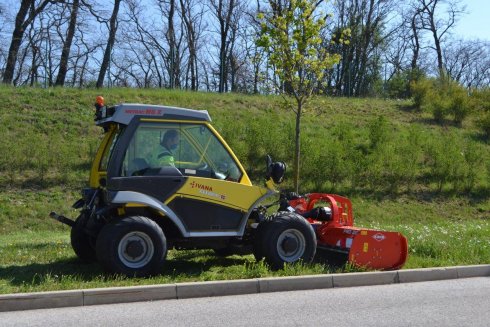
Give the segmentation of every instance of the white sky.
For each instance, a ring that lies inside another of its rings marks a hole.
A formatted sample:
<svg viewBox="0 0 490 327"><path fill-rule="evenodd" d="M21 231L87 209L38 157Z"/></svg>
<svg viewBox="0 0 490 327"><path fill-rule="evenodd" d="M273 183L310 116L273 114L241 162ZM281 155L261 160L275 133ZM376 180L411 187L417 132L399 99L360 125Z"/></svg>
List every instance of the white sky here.
<svg viewBox="0 0 490 327"><path fill-rule="evenodd" d="M490 41L490 0L463 0L461 3L465 5L467 14L463 15L458 22L454 31L453 30L454 36L469 39L477 39Z"/></svg>

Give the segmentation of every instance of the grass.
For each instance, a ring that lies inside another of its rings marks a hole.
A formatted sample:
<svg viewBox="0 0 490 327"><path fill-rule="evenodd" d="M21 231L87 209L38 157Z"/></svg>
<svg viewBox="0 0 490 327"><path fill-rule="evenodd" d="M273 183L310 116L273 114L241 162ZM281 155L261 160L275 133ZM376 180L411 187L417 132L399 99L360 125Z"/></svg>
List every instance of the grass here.
<svg viewBox="0 0 490 327"><path fill-rule="evenodd" d="M160 104L209 110L215 125L241 160L256 184L260 184L264 169L264 155L268 153L292 167L293 114L285 109L280 97L156 90L124 89L97 90L16 88L0 86L0 138L0 294L8 293L85 288L310 274L351 271L352 267L331 267L322 262L306 265L294 265L277 272L271 271L263 262L256 263L252 256L216 257L212 251L169 251L167 266L160 276L146 279L133 279L105 274L97 264L81 264L76 258L69 243L69 228L47 217L51 210L76 218L77 213L70 206L79 196L79 190L86 185L92 158L102 135L100 129L93 125L93 101L102 92L108 103L126 102ZM472 116L460 126L436 124L428 113L414 111L409 101L373 99L315 98L302 119L302 193L315 191L344 194L353 200L357 226L399 231L408 237L410 250L407 268L490 263L490 146L481 135ZM292 184L290 168L282 189L290 189Z"/></svg>
<svg viewBox="0 0 490 327"><path fill-rule="evenodd" d="M6 236L0 236L0 294L5 293L62 290L78 288L86 288L139 285L160 284L195 281L203 281L252 278L274 276L288 276L325 273L335 270L323 264L299 265L286 266L284 270L273 272L262 262L255 262L253 255L241 256L237 255L225 258L215 256L213 251L207 250L169 251L165 270L158 276L150 278L130 278L105 274L98 264L81 264L74 255L69 242L68 232L39 232L18 233Z"/></svg>

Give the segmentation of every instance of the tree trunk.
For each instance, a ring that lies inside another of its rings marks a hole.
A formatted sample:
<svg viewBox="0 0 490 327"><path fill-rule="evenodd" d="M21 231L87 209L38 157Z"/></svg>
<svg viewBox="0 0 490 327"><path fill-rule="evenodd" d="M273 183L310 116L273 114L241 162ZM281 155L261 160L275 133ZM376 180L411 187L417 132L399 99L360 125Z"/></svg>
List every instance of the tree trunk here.
<svg viewBox="0 0 490 327"><path fill-rule="evenodd" d="M416 21L418 14L418 12L414 14L412 18L411 25L413 36L414 46L413 50L413 54L411 64L411 69L414 70L417 68L418 64L418 60L420 49L420 44L418 34L418 29Z"/></svg>
<svg viewBox="0 0 490 327"><path fill-rule="evenodd" d="M169 44L169 57L170 61L169 68L169 88L171 89L175 88L176 73L175 60L175 55L176 41L174 28L174 24L173 20L175 12L175 0L170 0L170 6L168 16L168 28L167 37Z"/></svg>
<svg viewBox="0 0 490 327"><path fill-rule="evenodd" d="M197 88L197 76L196 72L197 68L197 60L196 39L195 32L192 20L191 9L190 5L188 5L182 0L180 0L182 15L187 31L187 41L189 49L189 65L191 85L191 90L196 92Z"/></svg>
<svg viewBox="0 0 490 327"><path fill-rule="evenodd" d="M436 50L438 63L438 69L440 76L442 76L443 70L443 62L442 49L440 44L440 40L437 34L437 31L435 25L433 25L432 33L433 33L434 42Z"/></svg>
<svg viewBox="0 0 490 327"><path fill-rule="evenodd" d="M103 86L103 82L111 59L111 54L113 46L115 41L115 37L117 29L117 18L121 0L115 0L113 12L110 21L109 35L108 42L104 54L96 85L97 89Z"/></svg>
<svg viewBox="0 0 490 327"><path fill-rule="evenodd" d="M300 126L302 111L302 105L303 105L301 101L298 101L297 104L296 120L295 129L295 141L294 164L294 188L296 193L299 193L300 167L300 131Z"/></svg>
<svg viewBox="0 0 490 327"><path fill-rule="evenodd" d="M70 20L67 32L67 36L62 50L60 61L60 65L57 78L54 86L63 86L65 82L70 51L72 43L76 28L77 18L79 6L79 0L74 0L73 3L71 12L70 16Z"/></svg>
<svg viewBox="0 0 490 327"><path fill-rule="evenodd" d="M29 10L32 1L26 0L22 0L21 5L16 17L14 30L12 36L11 44L10 44L6 66L3 79L3 83L7 84L11 84L13 79L16 62L18 53L22 40L25 30L24 25L25 19Z"/></svg>

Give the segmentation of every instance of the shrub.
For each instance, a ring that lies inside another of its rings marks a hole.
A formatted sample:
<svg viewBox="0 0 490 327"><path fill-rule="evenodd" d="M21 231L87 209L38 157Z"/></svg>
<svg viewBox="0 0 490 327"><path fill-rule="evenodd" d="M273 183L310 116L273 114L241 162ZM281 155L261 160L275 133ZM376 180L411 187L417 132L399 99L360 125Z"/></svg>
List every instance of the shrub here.
<svg viewBox="0 0 490 327"><path fill-rule="evenodd" d="M490 111L487 112L481 115L481 117L477 122L477 124L480 129L486 138L489 139L490 137Z"/></svg>
<svg viewBox="0 0 490 327"><path fill-rule="evenodd" d="M473 90L470 97L471 105L470 105L475 111L480 112L489 112L490 110L490 88L485 88L487 89Z"/></svg>
<svg viewBox="0 0 490 327"><path fill-rule="evenodd" d="M436 183L438 192L441 192L444 185L451 182L455 190L464 179L464 169L465 163L463 154L461 150L460 143L456 136L453 134L442 134L438 137L434 137L428 145L427 153L428 157L428 164L432 181Z"/></svg>
<svg viewBox="0 0 490 327"><path fill-rule="evenodd" d="M434 120L441 124L444 120L448 115L452 115L454 123L460 126L470 112L470 107L469 97L465 88L445 75L435 79L420 79L418 82L412 83L411 87L413 96L414 104L417 109L425 108L432 113Z"/></svg>
<svg viewBox="0 0 490 327"><path fill-rule="evenodd" d="M380 116L370 122L369 127L369 139L371 148L374 149L383 145L387 142L391 135L387 119L383 116Z"/></svg>
<svg viewBox="0 0 490 327"><path fill-rule="evenodd" d="M450 100L449 111L453 116L453 120L457 125L461 126L463 120L467 117L470 112L469 98L466 90L460 85L454 82L450 82L449 91L448 95Z"/></svg>
<svg viewBox="0 0 490 327"><path fill-rule="evenodd" d="M411 82L410 87L411 92L413 99L414 105L417 110L421 110L424 105L426 104L428 95L431 91L433 88L433 84L431 80L424 78L422 78L417 81L415 81Z"/></svg>
<svg viewBox="0 0 490 327"><path fill-rule="evenodd" d="M439 93L434 90L430 92L430 101L428 104L428 108L431 113L432 113L433 117L434 120L439 123L442 123L447 115L449 111L450 105L450 101L446 97L439 95Z"/></svg>
<svg viewBox="0 0 490 327"><path fill-rule="evenodd" d="M472 191L477 182L479 174L484 168L482 165L484 162L484 151L481 146L474 143L470 141L466 141L463 151L463 155L465 160L466 166L464 178L466 191Z"/></svg>
<svg viewBox="0 0 490 327"><path fill-rule="evenodd" d="M389 80L387 82L386 87L387 95L391 98L408 98L410 95L410 89L408 72L398 72Z"/></svg>

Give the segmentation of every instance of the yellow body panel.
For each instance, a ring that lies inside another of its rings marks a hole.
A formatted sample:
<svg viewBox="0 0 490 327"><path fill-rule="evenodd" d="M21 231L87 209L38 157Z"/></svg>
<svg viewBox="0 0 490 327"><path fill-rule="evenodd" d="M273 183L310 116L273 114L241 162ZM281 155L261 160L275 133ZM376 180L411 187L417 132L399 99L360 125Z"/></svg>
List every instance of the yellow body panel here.
<svg viewBox="0 0 490 327"><path fill-rule="evenodd" d="M103 139L98 149L92 165L89 180L89 186L93 188L97 188L100 186L100 182L101 178L105 178L107 174L105 170L101 170L101 162L104 155L108 155L107 151L108 152L114 136L117 129L117 125L113 124L115 125L111 125L105 134Z"/></svg>
<svg viewBox="0 0 490 327"><path fill-rule="evenodd" d="M214 179L195 177L189 177L185 184L171 197L166 202L166 204L170 203L175 197L185 197L200 200L240 210L245 212L249 210L255 202L263 196L268 193L267 189L261 187Z"/></svg>

